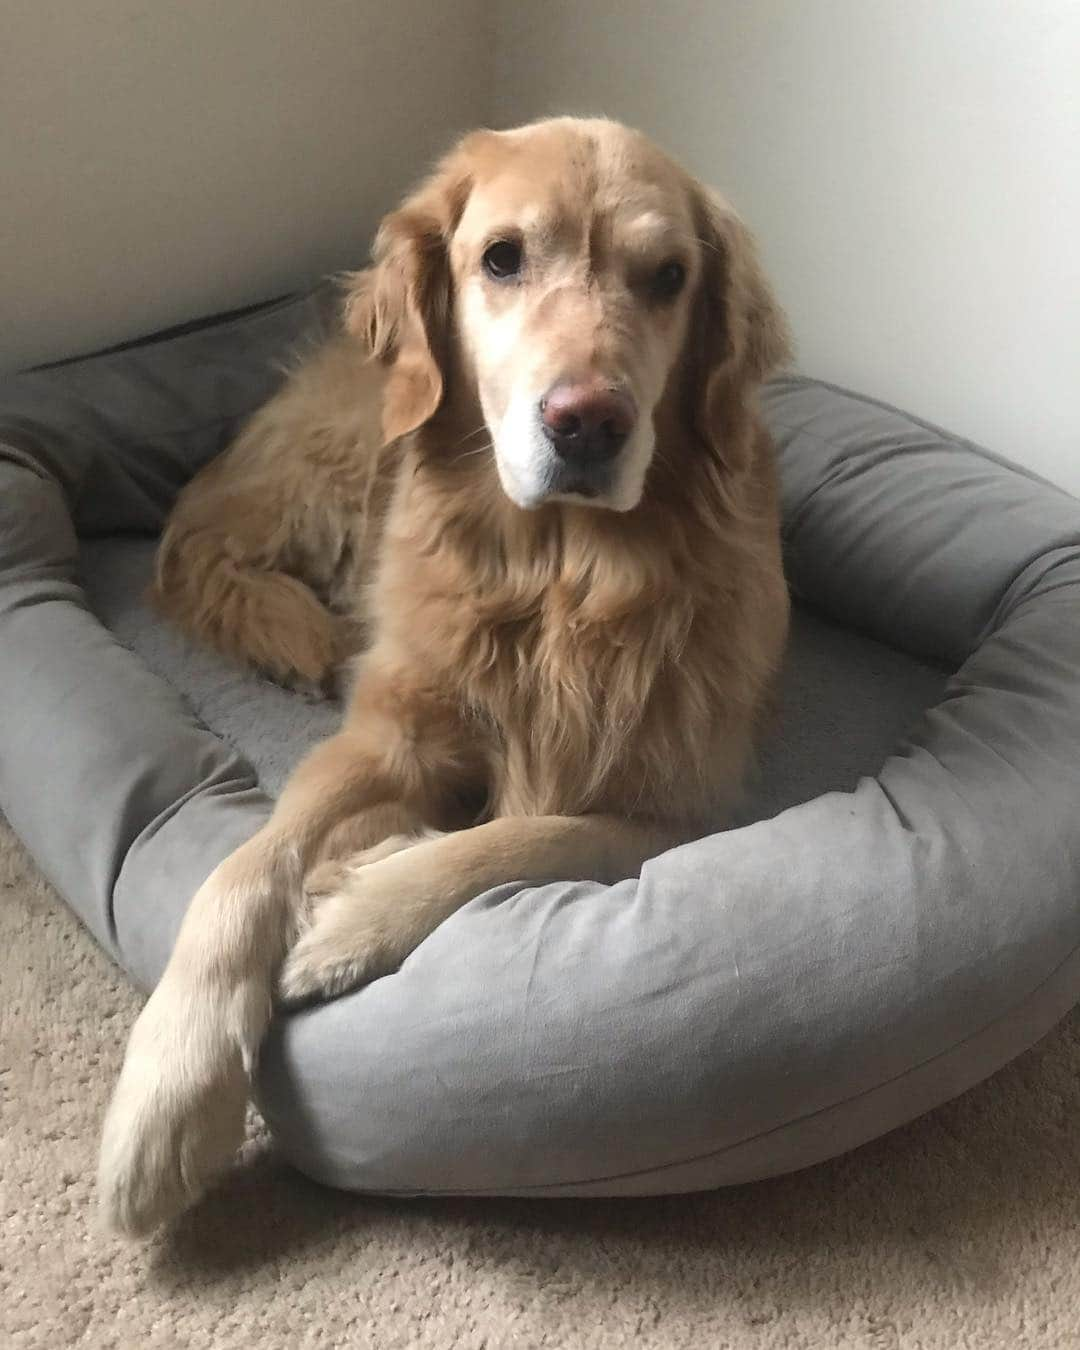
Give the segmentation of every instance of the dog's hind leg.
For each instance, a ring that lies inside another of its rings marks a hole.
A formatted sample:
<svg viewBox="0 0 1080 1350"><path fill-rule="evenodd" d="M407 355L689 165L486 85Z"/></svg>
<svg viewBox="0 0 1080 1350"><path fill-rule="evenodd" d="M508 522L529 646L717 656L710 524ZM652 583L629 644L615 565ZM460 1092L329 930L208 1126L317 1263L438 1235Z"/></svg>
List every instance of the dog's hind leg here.
<svg viewBox="0 0 1080 1350"><path fill-rule="evenodd" d="M180 494L160 541L150 600L192 637L285 683L327 685L337 666L359 646L362 617L358 610L379 544L382 514L393 473L392 458L385 454L379 422L380 375L355 345L344 341L329 344L292 373L278 394L256 413L230 448L200 472ZM335 598L344 605L342 615L329 608Z"/></svg>
<svg viewBox="0 0 1080 1350"><path fill-rule="evenodd" d="M160 611L190 636L232 658L256 667L280 683L328 686L335 670L349 653L347 626L326 607L307 582L272 565L272 560L240 529L185 529L182 520L169 525L160 545L152 600Z"/></svg>

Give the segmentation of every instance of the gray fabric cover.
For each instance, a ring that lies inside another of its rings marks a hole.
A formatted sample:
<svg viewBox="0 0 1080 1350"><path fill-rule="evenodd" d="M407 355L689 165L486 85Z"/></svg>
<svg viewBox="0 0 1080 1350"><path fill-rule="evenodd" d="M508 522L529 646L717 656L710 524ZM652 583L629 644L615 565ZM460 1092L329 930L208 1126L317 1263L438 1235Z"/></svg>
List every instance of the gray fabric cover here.
<svg viewBox="0 0 1080 1350"><path fill-rule="evenodd" d="M260 1066L260 1100L282 1150L311 1175L337 1186L388 1192L599 1194L686 1190L737 1182L806 1165L873 1137L970 1086L1043 1034L1080 997L1080 502L927 425L821 383L788 377L770 386L764 403L781 452L789 575L801 602L784 687L784 708L740 825L653 859L636 882L503 887L475 900L424 943L398 973L340 1000L276 1022ZM6 381L0 394L0 807L97 939L147 989L159 977L188 899L212 867L265 820L270 797L300 752L335 725L337 709L287 694L197 651L159 625L140 600L156 532L177 489L276 385L275 359L329 321L322 292L196 332Z"/></svg>

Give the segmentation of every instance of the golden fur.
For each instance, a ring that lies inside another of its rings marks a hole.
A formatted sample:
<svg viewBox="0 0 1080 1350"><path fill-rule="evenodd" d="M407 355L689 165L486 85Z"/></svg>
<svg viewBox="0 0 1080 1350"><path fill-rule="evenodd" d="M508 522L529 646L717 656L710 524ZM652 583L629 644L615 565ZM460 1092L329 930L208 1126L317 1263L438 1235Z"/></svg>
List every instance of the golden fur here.
<svg viewBox="0 0 1080 1350"><path fill-rule="evenodd" d="M283 678L325 683L345 657L362 649L343 729L296 770L266 828L215 871L194 899L166 973L136 1027L106 1128L100 1179L109 1216L120 1228L142 1230L188 1203L236 1148L251 1062L268 1019L271 981L291 1000L335 992L393 969L437 923L479 891L507 880L560 875L612 880L635 874L649 855L708 829L737 790L786 634L788 604L781 568L774 466L754 390L787 355L786 329L738 217L646 140L614 123L560 119L509 132L468 136L379 231L373 269L348 278L343 334L298 368L227 453L202 472L180 497L160 547L155 592L162 609L195 636ZM568 369L620 373L645 417L627 452L643 474L611 510L563 497L526 511L513 500L499 432L512 424L520 388L542 391ZM477 260L491 229L512 226L544 262L508 287L481 278ZM684 292L669 303L650 299L645 278L674 248L687 276Z"/></svg>

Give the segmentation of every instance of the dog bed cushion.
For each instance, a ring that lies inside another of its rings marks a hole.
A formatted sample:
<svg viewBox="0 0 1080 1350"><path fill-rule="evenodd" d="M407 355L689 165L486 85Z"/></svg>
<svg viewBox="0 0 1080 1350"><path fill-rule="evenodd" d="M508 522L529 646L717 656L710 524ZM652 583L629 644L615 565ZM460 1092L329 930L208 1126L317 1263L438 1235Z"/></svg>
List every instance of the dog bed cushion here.
<svg viewBox="0 0 1080 1350"><path fill-rule="evenodd" d="M258 1099L283 1152L314 1178L349 1189L404 1193L627 1194L706 1188L792 1170L864 1142L963 1090L1030 1045L1080 998L1080 501L914 418L809 379L776 380L763 397L781 459L786 555L798 609L779 716L738 824L655 858L632 882L505 885L476 899L436 931L395 974L338 1000L275 1021L259 1067ZM178 490L278 383L281 357L334 322L328 291L0 383L0 808L98 941L148 990L161 974L186 904L210 869L265 821L273 794L300 753L335 727L340 709L281 690L191 647L143 604L155 534Z"/></svg>

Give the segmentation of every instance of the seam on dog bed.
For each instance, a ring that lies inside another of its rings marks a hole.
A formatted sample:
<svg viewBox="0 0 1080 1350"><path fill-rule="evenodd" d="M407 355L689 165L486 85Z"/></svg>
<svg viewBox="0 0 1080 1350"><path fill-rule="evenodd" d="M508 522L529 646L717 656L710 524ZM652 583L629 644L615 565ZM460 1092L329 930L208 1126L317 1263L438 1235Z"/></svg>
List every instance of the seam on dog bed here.
<svg viewBox="0 0 1080 1350"><path fill-rule="evenodd" d="M105 347L25 368L20 374L33 374L61 369L71 365L95 360L205 332L223 330L236 323L279 310L288 304L304 299L304 292L291 292L249 305L186 321Z"/></svg>
<svg viewBox="0 0 1080 1350"><path fill-rule="evenodd" d="M35 456L35 451L47 453L47 447L39 446L32 437L28 437L34 447L33 450L7 439L0 441L0 463L7 463L29 472L42 481L55 483L59 487L61 486L56 476ZM12 434L9 427L6 434Z"/></svg>

